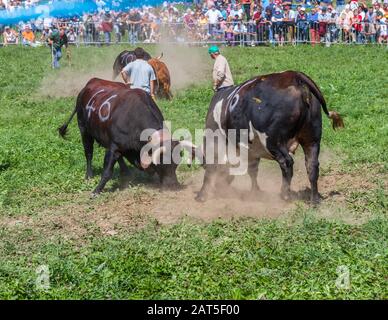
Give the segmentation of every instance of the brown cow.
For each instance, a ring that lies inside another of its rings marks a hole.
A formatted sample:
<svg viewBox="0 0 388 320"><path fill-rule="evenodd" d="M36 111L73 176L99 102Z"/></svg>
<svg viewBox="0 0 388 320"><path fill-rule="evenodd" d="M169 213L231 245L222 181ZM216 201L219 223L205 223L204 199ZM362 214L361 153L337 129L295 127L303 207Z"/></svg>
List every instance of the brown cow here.
<svg viewBox="0 0 388 320"><path fill-rule="evenodd" d="M161 57L157 58L153 58L147 61L153 68L157 79L158 85L158 96L171 100L173 96L170 89L171 87L170 73L165 63L160 60Z"/></svg>

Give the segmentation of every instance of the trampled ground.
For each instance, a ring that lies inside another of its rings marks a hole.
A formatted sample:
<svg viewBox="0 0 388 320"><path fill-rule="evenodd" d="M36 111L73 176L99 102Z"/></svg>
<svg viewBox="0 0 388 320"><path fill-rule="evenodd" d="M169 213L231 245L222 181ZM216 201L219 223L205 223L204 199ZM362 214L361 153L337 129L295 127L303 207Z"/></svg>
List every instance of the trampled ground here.
<svg viewBox="0 0 388 320"><path fill-rule="evenodd" d="M243 191L247 186L247 180L241 177L234 185L235 191L202 205L193 199L201 184L202 168L179 166L179 177L185 188L178 192L160 192L157 186L142 175L135 172L130 187L121 191L117 189L117 176L107 187L107 191L97 199L88 199L99 177L87 182L83 181L85 161L75 120L71 125L67 141L59 139L56 129L69 115L74 106L75 95L91 76L110 78L113 59L124 47L72 48L72 67L66 65L59 71L51 70L48 49L4 48L0 50L1 71L0 84L0 298L248 298L253 299L294 298L387 298L388 170L388 99L387 76L382 63L387 60L387 50L378 47L284 48L237 48L225 50L237 83L254 75L290 69L305 71L320 85L330 108L338 111L345 117L346 129L335 133L325 118L322 147L320 190L324 199L320 208L311 208L301 200L288 203L279 200L280 172L275 163L263 162L260 168L259 181L264 193L255 197L245 197ZM211 94L209 79L211 64L204 48L151 48L156 55L162 50L172 73L175 98L172 102L160 101L161 109L174 128L202 128ZM297 154L293 188L301 194L308 187L301 151ZM48 266L50 281L48 290L39 289L36 270L41 266ZM94 163L96 174L101 172L103 150L97 148Z"/></svg>

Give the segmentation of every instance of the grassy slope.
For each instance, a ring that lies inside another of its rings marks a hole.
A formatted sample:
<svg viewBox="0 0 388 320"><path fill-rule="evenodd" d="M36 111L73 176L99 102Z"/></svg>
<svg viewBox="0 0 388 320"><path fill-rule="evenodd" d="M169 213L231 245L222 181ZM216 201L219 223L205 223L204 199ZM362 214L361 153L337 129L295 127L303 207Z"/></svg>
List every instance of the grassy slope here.
<svg viewBox="0 0 388 320"><path fill-rule="evenodd" d="M296 211L296 222L271 222L250 220L231 222L215 222L205 225L185 221L173 227L149 227L138 233L105 238L89 239L80 247L69 241L53 236L49 241L32 230L25 229L12 233L5 228L0 230L0 296L6 298L54 297L59 298L80 297L157 298L304 298L387 298L387 266L384 262L387 258L387 196L383 181L378 181L375 189L352 193L348 201L350 209L360 214L372 211L373 219L361 226L352 226L315 219L314 212L302 207ZM46 49L3 48L0 52L1 73L0 78L0 209L3 216L33 215L44 207L60 205L73 201L79 192L90 191L91 185L83 182L84 160L75 121L72 125L68 141L61 141L54 130L68 117L74 104L74 98L50 99L30 98L45 73L49 71L49 56ZM376 48L359 47L314 48L235 48L226 51L236 80L240 82L256 74L291 69L304 71L317 81L324 93L330 107L345 115L347 129L339 133L333 132L325 120L323 144L342 156L341 171L355 173L361 170L373 170L386 176L388 171L387 78L381 63L387 59L387 50ZM174 127L202 128L206 111L212 93L205 82L179 93L172 103L160 102L166 118L172 121ZM91 68L106 62L106 56L114 57L120 50L116 47L106 48L81 48L73 52L74 69ZM51 273L51 289L47 293L36 291L34 285L35 267L41 264L49 264ZM336 267L347 264L351 273L351 290L339 290L335 287ZM100 168L102 152L98 150L95 165Z"/></svg>

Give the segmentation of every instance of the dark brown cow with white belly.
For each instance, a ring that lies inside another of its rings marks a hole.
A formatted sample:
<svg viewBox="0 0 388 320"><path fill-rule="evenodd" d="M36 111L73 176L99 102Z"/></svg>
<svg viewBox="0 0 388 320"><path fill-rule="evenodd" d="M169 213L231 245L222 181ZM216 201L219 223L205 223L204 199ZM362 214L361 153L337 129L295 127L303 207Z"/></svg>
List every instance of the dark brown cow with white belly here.
<svg viewBox="0 0 388 320"><path fill-rule="evenodd" d="M319 202L318 185L320 144L322 132L322 121L321 108L328 117L332 119L334 128L344 127L342 119L336 112L329 112L324 98L320 90L313 80L303 73L294 71L281 72L255 77L239 85L222 90L215 94L211 102L206 121L206 131L204 139L205 165L206 170L202 188L196 199L204 202L208 197L209 191L218 184L224 186L231 183L233 179L229 174L229 164L231 160L225 152L219 152L220 141L230 148L239 152L247 150L246 167L252 181L252 191L258 190L257 177L259 161L263 158L277 161L282 171L283 180L281 194L284 199L290 199L290 186L293 173L293 159L291 155L300 143L305 153L305 162L309 180L311 185L311 201L315 203ZM221 132L221 140L214 140L213 132L217 131ZM229 132L236 132L235 141L229 138ZM214 156L210 161L210 153Z"/></svg>

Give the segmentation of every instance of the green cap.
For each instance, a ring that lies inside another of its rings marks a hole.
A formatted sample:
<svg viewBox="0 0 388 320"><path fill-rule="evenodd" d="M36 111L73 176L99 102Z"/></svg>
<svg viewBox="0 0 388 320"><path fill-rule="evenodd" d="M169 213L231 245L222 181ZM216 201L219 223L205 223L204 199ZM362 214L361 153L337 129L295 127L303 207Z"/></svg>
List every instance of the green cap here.
<svg viewBox="0 0 388 320"><path fill-rule="evenodd" d="M208 51L209 54L213 54L218 53L220 52L218 46L214 45L210 47Z"/></svg>

